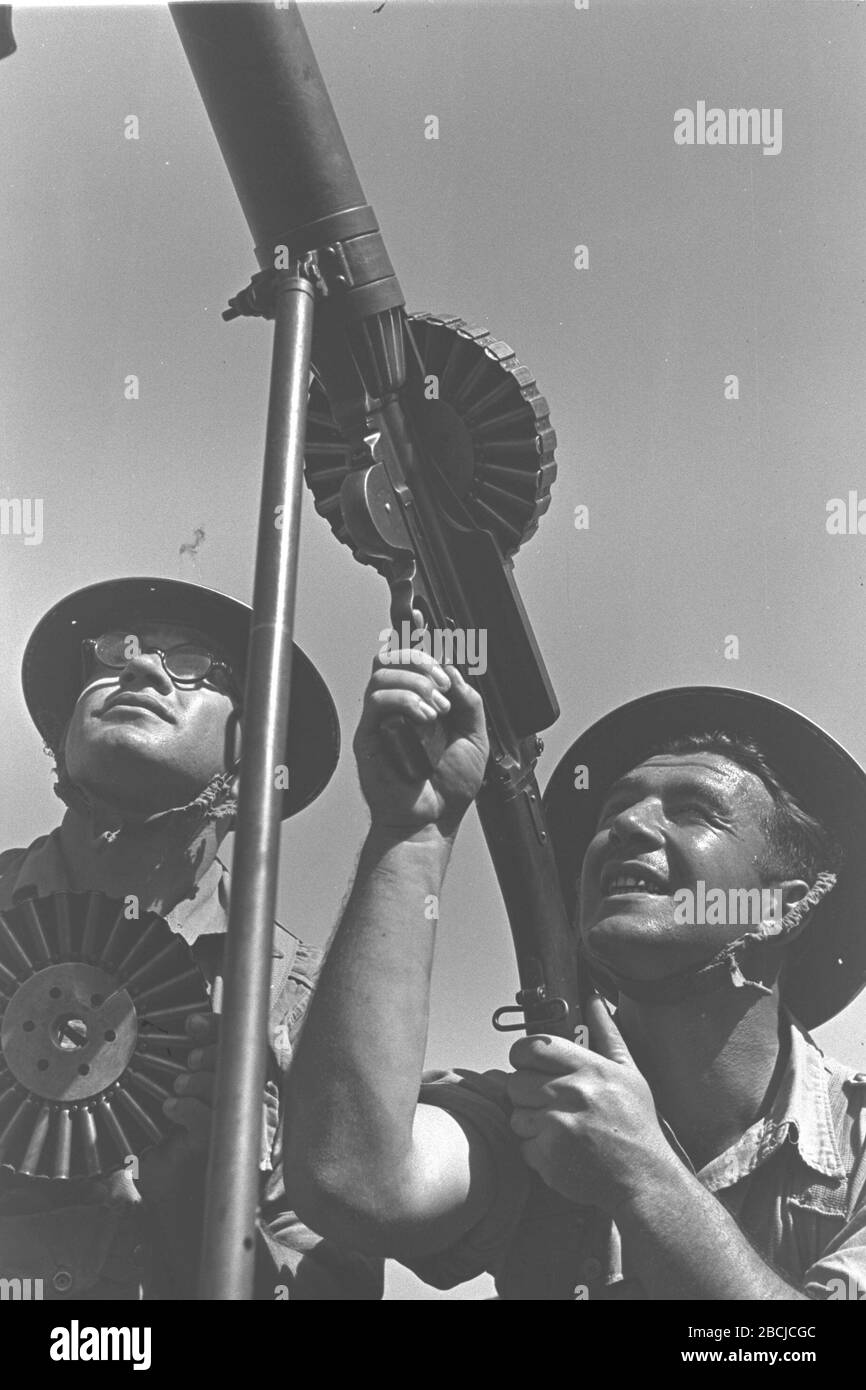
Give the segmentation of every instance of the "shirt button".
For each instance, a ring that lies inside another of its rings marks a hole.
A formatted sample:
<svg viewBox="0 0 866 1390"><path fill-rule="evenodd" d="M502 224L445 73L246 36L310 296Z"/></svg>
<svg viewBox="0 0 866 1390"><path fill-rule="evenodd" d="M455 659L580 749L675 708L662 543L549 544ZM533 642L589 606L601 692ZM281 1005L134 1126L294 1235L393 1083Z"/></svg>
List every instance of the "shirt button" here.
<svg viewBox="0 0 866 1390"><path fill-rule="evenodd" d="M67 1292L72 1288L73 1282L73 1277L69 1271L64 1269L58 1269L52 1277L52 1285L56 1292L63 1294Z"/></svg>
<svg viewBox="0 0 866 1390"><path fill-rule="evenodd" d="M600 1261L594 1257L589 1257L584 1262L582 1266L581 1273L584 1279L588 1282L593 1282L601 1276L602 1268Z"/></svg>

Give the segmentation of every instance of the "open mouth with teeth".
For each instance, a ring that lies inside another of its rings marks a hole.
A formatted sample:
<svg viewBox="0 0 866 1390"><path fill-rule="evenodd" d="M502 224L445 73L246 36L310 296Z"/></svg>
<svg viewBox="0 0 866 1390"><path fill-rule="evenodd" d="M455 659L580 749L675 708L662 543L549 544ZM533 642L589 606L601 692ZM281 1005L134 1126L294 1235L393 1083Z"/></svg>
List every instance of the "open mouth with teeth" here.
<svg viewBox="0 0 866 1390"><path fill-rule="evenodd" d="M604 893L606 897L635 894L666 895L666 888L656 880L623 874L619 874L605 885Z"/></svg>

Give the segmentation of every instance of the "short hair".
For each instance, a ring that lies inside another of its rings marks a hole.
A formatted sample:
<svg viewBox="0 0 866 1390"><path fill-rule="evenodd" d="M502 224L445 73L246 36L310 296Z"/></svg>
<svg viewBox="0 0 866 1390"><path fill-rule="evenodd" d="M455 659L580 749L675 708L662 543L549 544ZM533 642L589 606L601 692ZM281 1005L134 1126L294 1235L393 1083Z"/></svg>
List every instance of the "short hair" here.
<svg viewBox="0 0 866 1390"><path fill-rule="evenodd" d="M725 730L712 730L677 736L654 748L646 757L664 754L677 755L699 752L717 753L756 775L767 789L774 803L773 811L762 819L768 846L768 857L758 864L763 878L802 878L811 886L822 871L834 872L841 868L845 852L828 827L805 810L787 787L756 740L747 735L733 734Z"/></svg>

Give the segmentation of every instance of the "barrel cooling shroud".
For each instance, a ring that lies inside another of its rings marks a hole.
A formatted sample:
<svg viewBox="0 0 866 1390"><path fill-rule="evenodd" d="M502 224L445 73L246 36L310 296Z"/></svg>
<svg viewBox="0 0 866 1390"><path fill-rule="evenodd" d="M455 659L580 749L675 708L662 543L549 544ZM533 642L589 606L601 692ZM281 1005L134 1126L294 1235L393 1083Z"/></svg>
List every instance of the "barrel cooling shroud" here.
<svg viewBox="0 0 866 1390"><path fill-rule="evenodd" d="M153 912L129 919L124 903L94 891L28 899L0 914L0 1165L25 1176L61 1179L96 1177L114 1171L167 1137L174 1128L162 1113L163 1102L172 1095L174 1078L184 1071L191 1041L184 1028L191 1012L211 1012L206 983L187 943Z"/></svg>
<svg viewBox="0 0 866 1390"><path fill-rule="evenodd" d="M430 458L450 487L443 490L442 505L447 514L449 490L458 498L476 526L492 534L503 556L511 557L534 532L549 505L550 487L557 473L554 458L556 436L549 422L549 409L532 376L507 344L495 339L486 328L471 326L458 317L420 313L407 316L407 381L404 394ZM340 488L349 468L369 465L373 459L358 456L339 431L322 385L314 380L309 397L305 477L314 495L316 510L327 519L338 539L357 553L340 511ZM438 381L438 399L427 399L427 383L432 376Z"/></svg>

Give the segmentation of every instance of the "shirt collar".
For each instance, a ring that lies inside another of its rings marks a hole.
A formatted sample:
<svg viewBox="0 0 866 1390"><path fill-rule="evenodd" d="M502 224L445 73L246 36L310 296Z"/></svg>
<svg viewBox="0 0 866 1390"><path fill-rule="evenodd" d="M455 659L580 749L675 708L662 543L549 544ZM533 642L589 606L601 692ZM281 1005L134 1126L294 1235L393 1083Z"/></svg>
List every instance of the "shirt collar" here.
<svg viewBox="0 0 866 1390"><path fill-rule="evenodd" d="M846 1175L834 1129L823 1053L813 1039L786 1011L781 1017L788 1030L789 1050L787 1065L767 1114L750 1127L735 1144L710 1162L698 1175L708 1190L715 1191L731 1186L766 1161L787 1141L792 1141L805 1165L829 1179L844 1179Z"/></svg>
<svg viewBox="0 0 866 1390"><path fill-rule="evenodd" d="M0 912L27 897L45 897L61 892L71 891L68 868L61 848L59 827L46 835L38 838L25 850L10 851L0 856ZM217 857L197 882L195 896L181 901L166 916L167 923L191 946L202 937L224 935L228 927L230 875L224 863ZM299 942L297 936L281 924L274 922L274 958L295 957Z"/></svg>
<svg viewBox="0 0 866 1390"><path fill-rule="evenodd" d="M36 839L25 852L15 872L14 866L3 877L0 886L0 909L31 896L46 897L61 892L71 892L69 874L61 846L59 827L45 836ZM229 875L226 867L217 857L197 882L195 896L180 901L164 918L190 945L200 936L223 933L227 930L227 918Z"/></svg>
<svg viewBox="0 0 866 1390"><path fill-rule="evenodd" d="M789 1027L790 1043L789 1061L775 1098L764 1123L768 1132L774 1129L792 1131L801 1158L810 1167L828 1177L836 1179L846 1177L846 1170L841 1157L834 1127L823 1052L811 1036L790 1015L786 1015Z"/></svg>
<svg viewBox="0 0 866 1390"><path fill-rule="evenodd" d="M57 830L46 836L39 837L26 849L6 852L0 863L0 904L6 910L25 897L44 896L69 889L68 874L58 845Z"/></svg>

